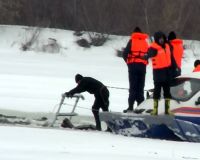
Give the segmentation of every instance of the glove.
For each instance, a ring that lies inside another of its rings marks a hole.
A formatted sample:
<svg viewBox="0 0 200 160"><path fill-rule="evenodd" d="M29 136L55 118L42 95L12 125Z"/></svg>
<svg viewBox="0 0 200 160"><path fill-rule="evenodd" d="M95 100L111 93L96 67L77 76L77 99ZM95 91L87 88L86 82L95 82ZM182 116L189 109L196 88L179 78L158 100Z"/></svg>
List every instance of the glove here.
<svg viewBox="0 0 200 160"><path fill-rule="evenodd" d="M146 54L140 58L143 58L141 59L148 60L148 55Z"/></svg>
<svg viewBox="0 0 200 160"><path fill-rule="evenodd" d="M66 97L70 97L70 98L74 95L69 92L66 92L64 93Z"/></svg>
<svg viewBox="0 0 200 160"><path fill-rule="evenodd" d="M64 98L65 97L66 97L65 93L64 92L61 96Z"/></svg>

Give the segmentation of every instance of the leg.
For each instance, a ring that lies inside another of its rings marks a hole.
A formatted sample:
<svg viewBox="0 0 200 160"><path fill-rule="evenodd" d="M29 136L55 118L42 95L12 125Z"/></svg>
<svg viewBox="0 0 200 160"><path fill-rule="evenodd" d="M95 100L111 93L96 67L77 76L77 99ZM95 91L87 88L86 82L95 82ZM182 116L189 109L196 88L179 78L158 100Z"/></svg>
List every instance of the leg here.
<svg viewBox="0 0 200 160"><path fill-rule="evenodd" d="M142 73L138 74L137 87L138 85L137 90L137 95L136 93L137 97L137 105L138 105L144 101L144 93L145 79L145 72L140 72Z"/></svg>
<svg viewBox="0 0 200 160"><path fill-rule="evenodd" d="M173 114L170 110L170 99L165 99L165 114L169 115L173 115Z"/></svg>
<svg viewBox="0 0 200 160"><path fill-rule="evenodd" d="M100 108L98 103L98 99L96 98L92 108L92 113L93 113L96 125L96 130L102 131L101 130L101 123L99 117L99 110Z"/></svg>
<svg viewBox="0 0 200 160"><path fill-rule="evenodd" d="M164 95L165 101L165 114L172 114L172 112L170 110L170 100L171 96L170 91L170 85L168 83L164 83L163 86Z"/></svg>
<svg viewBox="0 0 200 160"><path fill-rule="evenodd" d="M134 65L132 64L128 66L129 78L129 91L128 104L128 108L122 112L126 113L128 111L133 111L134 102L136 99L136 91L135 93L137 85L136 81L136 77L135 72L133 68L134 68Z"/></svg>
<svg viewBox="0 0 200 160"><path fill-rule="evenodd" d="M137 86L136 79L136 75L135 64L132 64L128 66L129 78L129 96L128 101L129 109L132 110L133 110L134 101L136 100L136 91L135 93Z"/></svg>
<svg viewBox="0 0 200 160"><path fill-rule="evenodd" d="M153 112L152 110L151 115L157 115L158 113L158 101L160 98L161 88L161 84L157 82L155 82L154 85L154 90L153 97L154 101Z"/></svg>
<svg viewBox="0 0 200 160"><path fill-rule="evenodd" d="M151 115L157 115L158 113L158 99L154 99L154 107L152 113L151 111Z"/></svg>
<svg viewBox="0 0 200 160"><path fill-rule="evenodd" d="M106 106L102 108L103 110L104 111L108 111L109 103L109 90L105 87L101 88L100 91L99 104L101 103L100 107L101 106ZM98 96L97 97L98 99Z"/></svg>
<svg viewBox="0 0 200 160"><path fill-rule="evenodd" d="M162 84L159 82L154 82L154 87L153 98L156 99L160 99L161 93L161 88Z"/></svg>
<svg viewBox="0 0 200 160"><path fill-rule="evenodd" d="M163 83L163 87L164 97L166 99L170 99L171 97L170 88L170 84L168 83Z"/></svg>
<svg viewBox="0 0 200 160"><path fill-rule="evenodd" d="M101 107L102 105L101 109L105 112L108 112L109 110L108 111L109 105L109 90L105 87L104 89L103 87L103 91L102 89L100 93L102 100L102 104ZM113 132L112 131L107 125L107 129L105 131L109 132Z"/></svg>

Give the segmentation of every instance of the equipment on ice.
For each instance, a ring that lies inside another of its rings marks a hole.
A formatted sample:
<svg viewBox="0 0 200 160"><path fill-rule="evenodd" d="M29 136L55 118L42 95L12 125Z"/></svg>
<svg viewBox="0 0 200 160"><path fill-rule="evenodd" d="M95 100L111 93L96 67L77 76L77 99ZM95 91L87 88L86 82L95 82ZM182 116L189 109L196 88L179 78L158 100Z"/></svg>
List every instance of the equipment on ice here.
<svg viewBox="0 0 200 160"><path fill-rule="evenodd" d="M105 121L108 126L114 133L129 136L145 137L175 140L179 140L193 142L200 142L200 74L195 72L190 74L177 77L171 86L170 90L172 97L170 101L170 111L174 115L165 115L164 99L163 98L159 101L158 116L149 115L153 108L153 100L152 95L149 95L147 99L137 107L133 113L106 112L100 113L100 117L101 121Z"/></svg>
<svg viewBox="0 0 200 160"><path fill-rule="evenodd" d="M70 118L69 117L70 121L72 116L76 116L77 114L76 115L75 110L80 99L84 100L84 96L80 94L76 94L71 97L72 98L76 98L74 105L71 112L69 113L60 113L60 111L65 99L65 96L62 95L61 97L61 101L60 101L58 109L55 114L54 118L51 124L49 125L52 127L53 127L56 121L59 116L69 116Z"/></svg>

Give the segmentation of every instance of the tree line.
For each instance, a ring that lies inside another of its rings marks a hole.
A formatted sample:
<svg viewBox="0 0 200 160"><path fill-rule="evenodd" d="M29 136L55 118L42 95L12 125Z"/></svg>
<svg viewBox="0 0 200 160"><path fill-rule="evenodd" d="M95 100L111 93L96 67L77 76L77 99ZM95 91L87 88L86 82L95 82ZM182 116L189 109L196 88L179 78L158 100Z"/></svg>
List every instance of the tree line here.
<svg viewBox="0 0 200 160"><path fill-rule="evenodd" d="M65 29L79 31L92 31L109 34L124 35L129 35L137 25L145 32L152 35L155 31L162 30L163 32L168 33L173 30L177 33L180 38L189 39L200 40L200 20L198 16L200 12L200 0L39 0L41 1L33 0L0 0L0 8L1 12L0 17L0 24L19 25L23 25L41 27L45 27Z"/></svg>

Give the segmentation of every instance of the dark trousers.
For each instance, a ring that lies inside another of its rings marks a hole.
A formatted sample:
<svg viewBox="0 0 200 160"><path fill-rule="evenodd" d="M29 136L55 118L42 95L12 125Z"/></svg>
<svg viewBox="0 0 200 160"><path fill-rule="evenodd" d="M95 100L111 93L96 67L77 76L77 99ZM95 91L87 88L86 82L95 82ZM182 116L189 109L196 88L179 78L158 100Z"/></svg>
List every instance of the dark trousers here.
<svg viewBox="0 0 200 160"><path fill-rule="evenodd" d="M95 99L94 103L92 107L92 111L95 119L96 124L96 128L97 130L101 130L101 123L99 117L99 111L100 107L103 111L108 111L109 103L109 92L108 90L104 85L99 91L96 95L95 93Z"/></svg>
<svg viewBox="0 0 200 160"><path fill-rule="evenodd" d="M129 79L129 96L128 100L129 108L133 108L134 102L136 101L138 106L141 102L145 101L144 100L144 87L145 83L146 67L147 66L142 63L133 63L128 65Z"/></svg>
<svg viewBox="0 0 200 160"><path fill-rule="evenodd" d="M165 99L170 98L171 98L170 87L170 83L168 82L154 82L154 89L153 98L156 99L160 99L161 95L161 88L163 88L164 95L163 95Z"/></svg>

